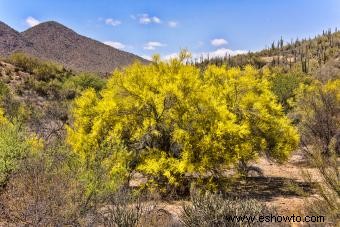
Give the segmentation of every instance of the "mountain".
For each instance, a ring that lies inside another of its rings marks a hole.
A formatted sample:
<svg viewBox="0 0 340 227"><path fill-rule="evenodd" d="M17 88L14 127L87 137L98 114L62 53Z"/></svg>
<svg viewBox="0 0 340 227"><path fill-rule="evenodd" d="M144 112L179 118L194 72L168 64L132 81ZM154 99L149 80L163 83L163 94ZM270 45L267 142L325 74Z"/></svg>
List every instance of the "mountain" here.
<svg viewBox="0 0 340 227"><path fill-rule="evenodd" d="M133 54L123 51L117 49L97 41L81 35L59 23L52 21L48 22L45 22L31 28L21 33L18 32L3 23L0 23L0 54L6 56L7 56L16 51L21 51L46 60L51 60L59 63L68 68L78 71L84 71L95 72L103 74L108 73L117 68L121 68L130 64L137 60L141 61L143 63L147 63L148 61Z"/></svg>
<svg viewBox="0 0 340 227"><path fill-rule="evenodd" d="M27 52L33 54L37 54L37 53L33 47L33 43L30 42L24 38L21 34L10 27L4 23L0 21L0 55L6 56L7 55L15 51L20 51Z"/></svg>

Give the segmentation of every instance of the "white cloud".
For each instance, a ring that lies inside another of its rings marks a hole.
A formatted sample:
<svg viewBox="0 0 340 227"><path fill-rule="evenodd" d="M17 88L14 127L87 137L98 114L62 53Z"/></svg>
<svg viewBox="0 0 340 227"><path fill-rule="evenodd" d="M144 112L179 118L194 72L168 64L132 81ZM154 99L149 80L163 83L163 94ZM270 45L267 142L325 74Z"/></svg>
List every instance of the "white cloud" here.
<svg viewBox="0 0 340 227"><path fill-rule="evenodd" d="M105 41L104 44L111 46L118 49L122 49L126 48L126 45L123 44L119 42L111 41Z"/></svg>
<svg viewBox="0 0 340 227"><path fill-rule="evenodd" d="M225 48L221 48L214 51L206 53L202 53L203 57L206 58L208 57L208 53L210 57L224 57L228 55L233 56L240 54L244 54L248 52L249 51L243 50L233 50Z"/></svg>
<svg viewBox="0 0 340 227"><path fill-rule="evenodd" d="M214 46L219 46L226 45L228 43L225 39L219 38L217 39L215 39L211 40L211 44Z"/></svg>
<svg viewBox="0 0 340 227"><path fill-rule="evenodd" d="M139 15L139 23L142 24L148 24L152 22L152 21L148 14L141 14L143 15Z"/></svg>
<svg viewBox="0 0 340 227"><path fill-rule="evenodd" d="M151 18L153 19L151 20L155 23L156 23L160 24L161 22L160 18L159 18L155 16Z"/></svg>
<svg viewBox="0 0 340 227"><path fill-rule="evenodd" d="M37 25L41 23L40 21L30 16L31 17L26 18L26 20L25 21L28 26L32 27Z"/></svg>
<svg viewBox="0 0 340 227"><path fill-rule="evenodd" d="M169 21L168 24L169 27L173 28L177 27L178 23L179 22L173 21Z"/></svg>
<svg viewBox="0 0 340 227"><path fill-rule="evenodd" d="M131 15L129 16L133 19L137 19L138 18L140 24L147 24L154 23L158 24L162 23L161 19L159 17L155 16L149 16L149 14L143 13L145 14L141 14L137 15L137 17L133 15Z"/></svg>
<svg viewBox="0 0 340 227"><path fill-rule="evenodd" d="M222 57L229 56L227 55L234 56L240 54L244 54L248 52L249 51L241 50L233 50L225 48L221 48L214 51L208 52L200 52L192 53L192 59L199 59L202 57L205 59L209 58ZM161 59L168 60L179 57L178 56L178 53L173 53L169 54L161 57L163 58Z"/></svg>
<svg viewBox="0 0 340 227"><path fill-rule="evenodd" d="M151 42L146 43L144 47L145 50L154 50L158 47L161 47L166 45L159 42L153 41L149 41Z"/></svg>
<svg viewBox="0 0 340 227"><path fill-rule="evenodd" d="M152 57L148 55L142 55L141 57L147 60L151 61L152 59Z"/></svg>
<svg viewBox="0 0 340 227"><path fill-rule="evenodd" d="M107 18L105 21L105 22L107 25L116 26L120 25L122 22L119 20L118 20L111 18Z"/></svg>

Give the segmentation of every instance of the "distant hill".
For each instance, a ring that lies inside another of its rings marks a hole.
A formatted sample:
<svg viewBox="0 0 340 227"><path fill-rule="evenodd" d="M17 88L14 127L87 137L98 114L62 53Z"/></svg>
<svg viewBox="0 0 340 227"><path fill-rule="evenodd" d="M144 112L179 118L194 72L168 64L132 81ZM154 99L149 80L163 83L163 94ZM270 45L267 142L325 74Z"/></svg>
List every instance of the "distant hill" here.
<svg viewBox="0 0 340 227"><path fill-rule="evenodd" d="M143 63L147 63L148 61L136 55L123 51L117 49L94 40L78 34L72 30L56 22L51 21L40 24L20 33L11 28L7 25L1 22L0 23L0 55L7 56L16 51L21 51L46 60L51 60L59 63L68 68L78 71L85 71L101 73L103 74L108 73L117 68L121 68L130 64L137 60L141 61Z"/></svg>
<svg viewBox="0 0 340 227"><path fill-rule="evenodd" d="M329 31L323 31L323 33L312 38L296 40L288 43L283 40L282 38L276 42L274 42L267 48L258 52L251 52L244 54L233 56L227 56L220 58L203 59L203 57L195 64L201 67L205 67L210 64L215 64L217 65L226 64L230 66L242 67L248 64L255 66L257 68L262 68L263 66L276 67L280 67L287 71L294 69L298 69L305 73L314 75L321 80L327 80L331 77L340 77L340 32L336 30L335 32Z"/></svg>

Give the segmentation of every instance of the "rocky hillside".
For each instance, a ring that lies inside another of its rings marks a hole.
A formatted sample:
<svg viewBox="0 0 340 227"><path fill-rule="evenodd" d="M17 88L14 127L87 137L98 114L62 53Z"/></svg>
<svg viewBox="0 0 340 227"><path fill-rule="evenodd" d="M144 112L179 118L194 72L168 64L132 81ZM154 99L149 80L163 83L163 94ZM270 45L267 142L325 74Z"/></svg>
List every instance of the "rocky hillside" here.
<svg viewBox="0 0 340 227"><path fill-rule="evenodd" d="M219 65L226 64L230 66L235 66L242 67L248 64L255 66L257 68L261 68L264 66L275 67L279 67L287 71L294 71L299 70L306 74L314 75L320 80L326 81L332 77L340 77L340 32L336 30L333 32L329 30L327 31L323 31L323 33L312 38L298 39L297 40L288 42L282 39L282 38L276 42L274 42L267 48L258 52L250 52L246 54L231 56L226 56L222 58L203 59L203 56L196 64L202 67L205 67L209 64L214 64Z"/></svg>
<svg viewBox="0 0 340 227"><path fill-rule="evenodd" d="M68 68L78 71L96 72L103 74L110 73L113 69L126 66L132 63L136 60L147 63L147 61L133 54L119 50L94 40L78 34L72 30L56 22L45 22L31 28L21 33L18 32L3 23L0 23L0 55L7 56L16 51L21 51L46 60L51 60L59 63Z"/></svg>
<svg viewBox="0 0 340 227"><path fill-rule="evenodd" d="M3 24L0 20L0 55L5 56L15 51L21 51L33 54L37 54L34 48L33 49L33 44L24 38L21 34L10 27L4 23Z"/></svg>
<svg viewBox="0 0 340 227"><path fill-rule="evenodd" d="M105 84L105 79L96 74L88 73L78 73L47 61L45 62L23 54L15 54L4 61L0 60L0 105L4 110L6 115L14 119L22 119L29 130L48 141L52 138L61 137L65 131L63 126L68 120L70 105L74 98L78 96L82 91L88 88L92 88L99 92Z"/></svg>

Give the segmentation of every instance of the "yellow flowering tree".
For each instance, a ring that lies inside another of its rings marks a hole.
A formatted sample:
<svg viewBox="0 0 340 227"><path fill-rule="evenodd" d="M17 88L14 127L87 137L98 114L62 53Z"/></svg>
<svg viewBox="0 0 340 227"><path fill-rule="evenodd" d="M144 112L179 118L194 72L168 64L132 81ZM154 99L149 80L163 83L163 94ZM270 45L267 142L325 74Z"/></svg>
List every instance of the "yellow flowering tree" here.
<svg viewBox="0 0 340 227"><path fill-rule="evenodd" d="M159 186L181 186L188 177L198 182L206 177L218 179L225 169L239 163L245 163L264 153L279 161L285 160L298 143L298 134L287 117L283 113L282 108L269 88L270 84L258 71L249 66L244 69L210 66L203 72L193 66L181 64L181 59L175 59L168 62L157 61L149 65L135 64L121 71L115 71L105 88L99 95L92 89L86 91L76 100L73 111L74 123L68 129L68 142L81 159L85 170L90 166L100 166L111 180L109 185L116 185L132 171L139 171L148 177L148 183L154 183Z"/></svg>

